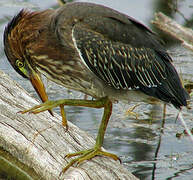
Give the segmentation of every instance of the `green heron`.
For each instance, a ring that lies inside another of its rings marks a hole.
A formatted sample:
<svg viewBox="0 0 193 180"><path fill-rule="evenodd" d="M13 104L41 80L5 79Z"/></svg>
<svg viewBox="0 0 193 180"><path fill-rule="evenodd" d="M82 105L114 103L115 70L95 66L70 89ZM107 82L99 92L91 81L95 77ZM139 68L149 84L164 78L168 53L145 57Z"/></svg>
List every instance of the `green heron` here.
<svg viewBox="0 0 193 180"><path fill-rule="evenodd" d="M15 70L25 78L29 79L38 94L44 103L22 112L24 113L29 112L38 113L47 110L51 110L55 107L60 107L63 120L63 124L67 126L65 115L64 106L80 106L96 108L104 108L104 112L96 140L95 146L89 150L85 150L67 155L67 157L80 156L72 161L65 167L63 171L67 170L71 165L90 159L98 155L103 155L118 160L116 155L106 152L101 149L103 143L105 131L112 111L112 104L116 101L126 101L127 103L133 101L145 101L150 102L157 99L166 103L170 103L179 109L183 106L187 106L188 94L183 87L179 77L172 63L172 59L166 51L164 46L152 31L134 19L128 16L106 7L90 3L69 3L56 10L49 10L30 12L26 10L21 10L9 23L5 29L4 36L5 53L9 61ZM93 97L93 100L88 100L66 99L53 101L49 101L45 91L44 86L41 80L41 74L64 87L82 92Z"/></svg>

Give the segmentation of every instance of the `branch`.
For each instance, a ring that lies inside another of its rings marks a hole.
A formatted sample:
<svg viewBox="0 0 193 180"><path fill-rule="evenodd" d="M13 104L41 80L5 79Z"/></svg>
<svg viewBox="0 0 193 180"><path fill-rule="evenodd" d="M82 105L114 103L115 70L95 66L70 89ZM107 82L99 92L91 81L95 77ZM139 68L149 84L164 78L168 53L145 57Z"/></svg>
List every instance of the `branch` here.
<svg viewBox="0 0 193 180"><path fill-rule="evenodd" d="M64 158L66 154L93 147L95 142L92 137L69 122L69 129L67 133L61 124L61 117L56 114L53 118L47 111L39 114L21 114L17 112L38 104L36 100L29 96L29 94L16 83L12 80L4 73L0 71L0 172L2 169L6 172L6 168L9 163L8 173L14 176L12 173L15 171L19 171L22 177L32 177L32 179L44 179L48 180L59 179L82 179L89 180L93 179L97 180L106 179L104 180L113 179L119 179L136 180L137 178L132 175L126 168L117 161L104 157L96 157L91 160L82 163L77 167L72 167L67 170L66 173L59 177L60 173L70 159ZM18 172L16 176L20 176ZM21 177L17 179L25 179ZM1 165L4 163L3 167Z"/></svg>
<svg viewBox="0 0 193 180"><path fill-rule="evenodd" d="M156 25L158 28L172 36L177 39L181 41L183 46L193 51L193 30L189 29L191 28L186 28L178 24L178 23L167 16L160 12L155 14L155 20L152 21L152 23Z"/></svg>

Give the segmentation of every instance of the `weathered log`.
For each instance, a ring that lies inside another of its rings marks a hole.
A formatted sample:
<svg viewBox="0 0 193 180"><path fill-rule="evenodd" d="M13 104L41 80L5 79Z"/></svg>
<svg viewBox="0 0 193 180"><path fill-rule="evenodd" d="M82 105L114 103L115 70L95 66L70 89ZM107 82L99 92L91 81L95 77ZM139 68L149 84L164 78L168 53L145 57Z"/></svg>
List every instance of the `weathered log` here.
<svg viewBox="0 0 193 180"><path fill-rule="evenodd" d="M119 179L136 180L137 178L132 175L122 164L109 158L103 157L96 157L91 160L84 162L76 167L70 167L61 177L59 174L70 159L64 157L66 154L78 151L83 149L92 147L95 142L93 138L85 132L84 132L69 122L69 129L66 133L66 129L61 124L61 117L55 113L53 118L48 112L39 113L35 115L33 114L21 114L17 112L38 104L38 102L33 98L21 87L7 75L0 71L0 171L9 171L8 173L18 179L48 179L46 180L63 179L83 180ZM11 167L17 161L18 163L15 169ZM16 176L12 174L17 170ZM9 163L10 167L6 168ZM22 174L20 177L19 173Z"/></svg>
<svg viewBox="0 0 193 180"><path fill-rule="evenodd" d="M157 27L163 31L167 33L177 39L181 41L183 46L193 51L193 30L189 28L184 27L179 24L178 23L167 16L160 12L155 14L155 20L154 20L151 22L157 26L155 27Z"/></svg>

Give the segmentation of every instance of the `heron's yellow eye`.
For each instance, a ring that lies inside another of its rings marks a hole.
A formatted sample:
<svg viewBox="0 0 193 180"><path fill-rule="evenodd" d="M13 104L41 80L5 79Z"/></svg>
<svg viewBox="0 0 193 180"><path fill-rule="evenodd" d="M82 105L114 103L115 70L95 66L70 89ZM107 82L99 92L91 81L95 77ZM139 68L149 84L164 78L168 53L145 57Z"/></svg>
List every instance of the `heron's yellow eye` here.
<svg viewBox="0 0 193 180"><path fill-rule="evenodd" d="M24 63L22 61L18 60L16 60L16 65L19 69L23 67L24 67Z"/></svg>
<svg viewBox="0 0 193 180"><path fill-rule="evenodd" d="M17 59L15 63L16 67L20 70L18 72L25 77L29 78L29 75L26 64L25 63L25 62L18 59L18 61Z"/></svg>

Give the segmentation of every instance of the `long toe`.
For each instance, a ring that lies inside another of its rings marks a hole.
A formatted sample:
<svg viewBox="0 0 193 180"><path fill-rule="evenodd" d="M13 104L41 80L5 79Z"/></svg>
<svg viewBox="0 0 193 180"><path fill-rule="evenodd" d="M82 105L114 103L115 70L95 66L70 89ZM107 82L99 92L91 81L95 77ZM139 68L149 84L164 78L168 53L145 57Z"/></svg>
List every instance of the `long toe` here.
<svg viewBox="0 0 193 180"><path fill-rule="evenodd" d="M95 148L87 150L76 152L78 153L74 153L66 155L65 157L71 157L80 155L81 156L70 161L67 165L63 170L62 172L64 173L66 170L75 164L78 165L84 161L87 160L89 160L96 156L104 156L112 158L115 160L119 160L120 162L120 159L114 154L104 151L101 150L101 148Z"/></svg>

